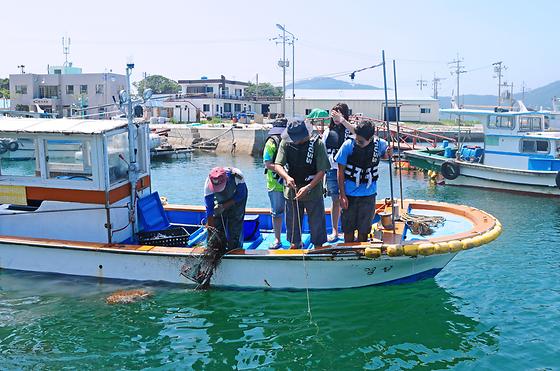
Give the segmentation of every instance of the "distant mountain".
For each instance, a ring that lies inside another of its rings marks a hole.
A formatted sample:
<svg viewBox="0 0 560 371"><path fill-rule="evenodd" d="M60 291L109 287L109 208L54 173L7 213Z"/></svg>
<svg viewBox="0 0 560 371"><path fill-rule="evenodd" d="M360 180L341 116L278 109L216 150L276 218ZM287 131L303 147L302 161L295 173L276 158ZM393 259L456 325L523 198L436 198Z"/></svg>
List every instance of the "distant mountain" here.
<svg viewBox="0 0 560 371"><path fill-rule="evenodd" d="M547 85L526 92L523 101L528 108L540 109L541 105L545 109L551 109L552 104L551 103L553 97L560 96L560 80ZM488 106L493 107L497 105L497 96L493 95L465 95L461 97L461 103L465 105ZM440 104L440 108L451 108L451 97L439 97ZM522 93L515 93L514 98L518 100L522 99Z"/></svg>
<svg viewBox="0 0 560 371"><path fill-rule="evenodd" d="M296 82L295 89L324 89L347 90L381 90L382 88L377 87L369 85L361 84L356 84L343 81L328 77L318 77L310 79ZM291 89L292 85L286 87L287 89Z"/></svg>

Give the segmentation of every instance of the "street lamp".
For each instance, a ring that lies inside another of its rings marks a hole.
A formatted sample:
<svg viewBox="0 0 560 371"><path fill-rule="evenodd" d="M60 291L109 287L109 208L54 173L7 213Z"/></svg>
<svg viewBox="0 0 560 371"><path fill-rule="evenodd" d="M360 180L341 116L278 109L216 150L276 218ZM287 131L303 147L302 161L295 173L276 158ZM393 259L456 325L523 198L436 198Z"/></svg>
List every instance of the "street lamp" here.
<svg viewBox="0 0 560 371"><path fill-rule="evenodd" d="M286 110L285 109L286 86L285 81L286 81L285 76L285 69L287 65L285 55L286 33L292 36L292 42L291 40L292 48L292 117L295 116L295 67L294 69L295 61L294 63L295 57L295 40L297 39L294 34L290 32L286 29L284 25L276 24L276 27L282 31L283 33L282 39L283 43L283 59L282 63L283 71L283 113L285 114Z"/></svg>

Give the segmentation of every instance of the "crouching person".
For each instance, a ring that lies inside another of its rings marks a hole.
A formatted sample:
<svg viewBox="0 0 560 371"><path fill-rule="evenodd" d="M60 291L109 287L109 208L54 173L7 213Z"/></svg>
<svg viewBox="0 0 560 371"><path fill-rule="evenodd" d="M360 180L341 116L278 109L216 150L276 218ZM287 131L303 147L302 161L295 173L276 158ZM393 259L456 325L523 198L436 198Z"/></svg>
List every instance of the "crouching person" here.
<svg viewBox="0 0 560 371"><path fill-rule="evenodd" d="M304 209L307 213L311 236L311 241L315 247L321 247L327 240L323 191L323 180L325 173L330 167L329 161L324 144L317 136L310 137L312 128L300 119L293 119L289 121L281 142L275 163L275 170L284 180L284 195L286 199L286 233L292 249L301 248L302 244L301 234Z"/></svg>
<svg viewBox="0 0 560 371"><path fill-rule="evenodd" d="M375 211L375 202L377 191L378 167L380 159L386 154L388 145L386 141L374 136L375 128L371 121L362 121L355 128L356 139L347 139L343 144L335 157L338 167L338 182L340 191L341 215L341 221L345 242L355 242L355 231L359 232L357 242L363 242L367 241Z"/></svg>
<svg viewBox="0 0 560 371"><path fill-rule="evenodd" d="M211 170L205 184L205 199L206 213L208 226L215 227L221 239L226 244L225 249L230 250L242 247L243 241L243 224L248 193L243 174L239 169L231 167L216 167Z"/></svg>

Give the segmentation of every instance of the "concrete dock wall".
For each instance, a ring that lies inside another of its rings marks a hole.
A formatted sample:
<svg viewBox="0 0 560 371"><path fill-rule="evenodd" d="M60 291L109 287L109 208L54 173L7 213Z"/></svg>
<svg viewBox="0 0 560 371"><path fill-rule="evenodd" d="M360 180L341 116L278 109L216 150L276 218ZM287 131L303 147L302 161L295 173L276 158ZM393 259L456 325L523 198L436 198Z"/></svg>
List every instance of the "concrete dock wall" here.
<svg viewBox="0 0 560 371"><path fill-rule="evenodd" d="M244 125L234 128L230 125L226 125L222 126L217 124L213 126L207 125L194 126L185 124L156 124L149 127L153 129L171 129L168 136L169 143L175 147L188 147L192 145L194 141L208 141L214 138L218 143L215 152L230 153L233 151L238 154L243 154L257 156L261 156L269 128L264 128L258 124ZM484 140L481 128L463 128L461 132L461 141L474 142L481 142ZM457 132L453 130L443 130L439 129L430 131L448 137L457 139Z"/></svg>
<svg viewBox="0 0 560 371"><path fill-rule="evenodd" d="M194 141L208 141L213 139L219 142L215 152L231 153L233 151L240 154L245 154L261 156L268 130L260 125L240 125L236 128L232 128L231 124L223 127L220 125L211 126L207 125L195 126L184 124L157 124L149 127L153 129L171 129L168 136L169 143L176 147L187 147L192 145Z"/></svg>

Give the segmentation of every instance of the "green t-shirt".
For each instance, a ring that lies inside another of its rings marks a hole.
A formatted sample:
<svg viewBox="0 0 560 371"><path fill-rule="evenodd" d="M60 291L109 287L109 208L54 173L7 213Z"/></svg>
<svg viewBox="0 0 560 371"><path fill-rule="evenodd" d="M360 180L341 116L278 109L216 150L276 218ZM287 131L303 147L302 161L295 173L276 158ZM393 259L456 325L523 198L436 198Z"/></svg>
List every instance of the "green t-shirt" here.
<svg viewBox="0 0 560 371"><path fill-rule="evenodd" d="M322 171L327 172L331 167L324 143L321 140L317 139L314 145L314 155L316 159L317 172ZM310 193L301 199L303 201L310 200L323 197L323 182L321 181L313 188ZM287 162L286 150L287 142L282 139L275 163L285 166ZM295 197L295 191L285 186L284 193L285 198L292 199Z"/></svg>
<svg viewBox="0 0 560 371"><path fill-rule="evenodd" d="M266 183L268 191L272 191L283 192L284 186L278 182L275 178L275 173L267 168L266 175ZM274 140L268 139L265 144L265 147L263 153L263 161L265 162L269 161L274 162L275 153L277 149Z"/></svg>

